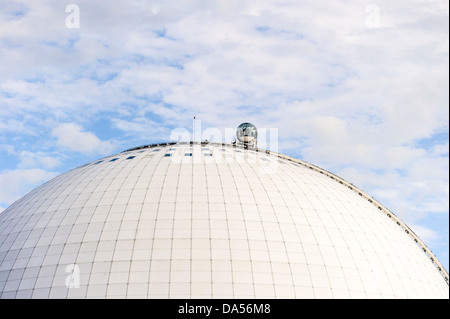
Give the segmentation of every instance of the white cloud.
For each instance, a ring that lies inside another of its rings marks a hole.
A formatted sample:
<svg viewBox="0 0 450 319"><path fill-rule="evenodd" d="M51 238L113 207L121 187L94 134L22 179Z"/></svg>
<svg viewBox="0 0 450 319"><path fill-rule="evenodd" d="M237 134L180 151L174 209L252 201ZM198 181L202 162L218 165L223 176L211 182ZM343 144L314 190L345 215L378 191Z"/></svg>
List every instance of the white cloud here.
<svg viewBox="0 0 450 319"><path fill-rule="evenodd" d="M409 225L409 226L420 239L425 243L432 243L436 241L437 240L441 239L441 236L431 229L420 225Z"/></svg>
<svg viewBox="0 0 450 319"><path fill-rule="evenodd" d="M194 114L202 121L203 127L234 128L243 120L264 128L279 127L280 149L337 173L365 189L416 226L431 213L448 214L448 143L434 137L448 134L448 1L378 0L380 24L376 29L366 27L368 1L344 1L320 2L292 0L282 1L211 1L203 0L181 1L77 1L81 16L81 28L67 30L65 5L56 0L27 2L23 5L10 4L0 11L0 120L1 142L27 140L23 147L16 146L17 151L28 151L20 159L19 168L30 168L35 164L50 169L55 163L48 157L49 137L56 138L58 147L86 154L109 154L116 139L123 143L169 138L170 127L185 127L190 131ZM91 124L100 119L119 131L120 136L108 136ZM29 144L37 145L33 150L26 149ZM22 10L24 15L11 15ZM429 140L429 145L423 145L422 140Z"/></svg>
<svg viewBox="0 0 450 319"><path fill-rule="evenodd" d="M42 183L47 181L52 178L56 176L56 172L47 171L40 169L15 169L17 170L3 171L0 175L0 203L9 205L22 196L28 191Z"/></svg>
<svg viewBox="0 0 450 319"><path fill-rule="evenodd" d="M58 146L70 149L72 151L83 153L108 154L112 152L113 146L110 142L106 141L102 141L94 134L90 132L84 132L82 126L72 123L64 123L53 129L52 135L57 138L57 142Z"/></svg>
<svg viewBox="0 0 450 319"><path fill-rule="evenodd" d="M18 165L18 167L23 169L27 168L31 168L42 167L46 169L53 169L61 164L61 159L54 156L48 155L42 152L35 153L25 150L20 152L20 157L21 161Z"/></svg>

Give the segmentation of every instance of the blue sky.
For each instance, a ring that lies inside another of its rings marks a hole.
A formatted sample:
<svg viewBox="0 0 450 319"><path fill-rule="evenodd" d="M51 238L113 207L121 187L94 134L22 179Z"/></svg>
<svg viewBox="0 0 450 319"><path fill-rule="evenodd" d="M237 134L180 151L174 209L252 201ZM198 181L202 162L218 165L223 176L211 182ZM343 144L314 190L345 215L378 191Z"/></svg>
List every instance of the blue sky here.
<svg viewBox="0 0 450 319"><path fill-rule="evenodd" d="M449 177L448 1L359 1L232 1L181 0L171 1L62 1L58 0L24 1L0 0L0 211L35 187L55 176L92 160L139 145L168 140L174 128L192 129L192 118L195 114L205 128L217 128L222 132L248 120L260 128L278 128L279 151L320 166L348 180L381 201L412 228L427 244L448 270L449 260ZM70 3L79 8L79 28L69 28L66 22L71 13L65 10Z"/></svg>

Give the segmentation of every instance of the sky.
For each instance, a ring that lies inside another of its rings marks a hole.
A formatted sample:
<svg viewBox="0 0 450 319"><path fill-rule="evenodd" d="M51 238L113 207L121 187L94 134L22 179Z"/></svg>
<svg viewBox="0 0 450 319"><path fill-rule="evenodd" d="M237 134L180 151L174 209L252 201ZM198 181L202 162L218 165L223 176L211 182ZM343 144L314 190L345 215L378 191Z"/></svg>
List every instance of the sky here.
<svg viewBox="0 0 450 319"><path fill-rule="evenodd" d="M0 212L36 187L56 176L80 165L140 145L169 141L175 129L192 130L193 116L203 131L210 127L224 134L216 140L231 142L224 132L244 122L252 122L261 130L276 129L278 133L277 145L270 144L266 147L317 165L349 181L377 199L403 220L429 247L448 271L449 261L449 1L427 0L366 1L348 0L322 1L290 0L222 0L124 1L60 0L20 1L0 0Z"/></svg>

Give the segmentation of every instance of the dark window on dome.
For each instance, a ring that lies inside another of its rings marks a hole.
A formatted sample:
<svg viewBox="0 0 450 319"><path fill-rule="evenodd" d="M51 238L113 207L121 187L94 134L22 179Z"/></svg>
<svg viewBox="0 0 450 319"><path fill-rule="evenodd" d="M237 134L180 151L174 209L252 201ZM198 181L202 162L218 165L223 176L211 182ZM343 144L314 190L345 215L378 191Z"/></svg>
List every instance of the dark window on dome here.
<svg viewBox="0 0 450 319"><path fill-rule="evenodd" d="M127 158L127 160L135 158L135 156L131 156Z"/></svg>
<svg viewBox="0 0 450 319"><path fill-rule="evenodd" d="M94 165L98 164L104 161L99 161L95 163L94 164Z"/></svg>
<svg viewBox="0 0 450 319"><path fill-rule="evenodd" d="M185 156L192 156L192 153L185 153Z"/></svg>
<svg viewBox="0 0 450 319"><path fill-rule="evenodd" d="M163 156L165 157L169 157L173 155L169 153L168 153Z"/></svg>
<svg viewBox="0 0 450 319"><path fill-rule="evenodd" d="M113 162L119 159L117 158L113 158L115 159L111 159L110 162Z"/></svg>
<svg viewBox="0 0 450 319"><path fill-rule="evenodd" d="M154 149L153 152L156 152L160 150L161 149Z"/></svg>

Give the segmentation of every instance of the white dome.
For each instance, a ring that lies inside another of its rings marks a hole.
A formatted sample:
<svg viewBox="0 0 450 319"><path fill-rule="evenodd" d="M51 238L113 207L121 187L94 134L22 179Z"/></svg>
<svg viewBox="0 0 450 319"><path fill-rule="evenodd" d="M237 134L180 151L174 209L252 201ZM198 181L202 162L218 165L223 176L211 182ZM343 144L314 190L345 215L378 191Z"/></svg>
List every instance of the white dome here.
<svg viewBox="0 0 450 319"><path fill-rule="evenodd" d="M0 214L0 298L312 298L449 298L448 275L417 236L393 214L372 198L344 180L310 164L282 155L219 144L200 145L178 144L139 148L84 165L59 176L32 191Z"/></svg>

